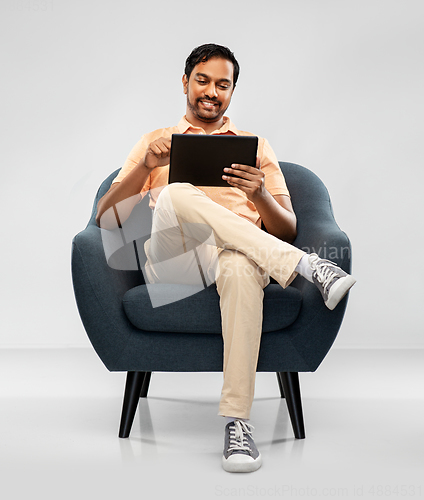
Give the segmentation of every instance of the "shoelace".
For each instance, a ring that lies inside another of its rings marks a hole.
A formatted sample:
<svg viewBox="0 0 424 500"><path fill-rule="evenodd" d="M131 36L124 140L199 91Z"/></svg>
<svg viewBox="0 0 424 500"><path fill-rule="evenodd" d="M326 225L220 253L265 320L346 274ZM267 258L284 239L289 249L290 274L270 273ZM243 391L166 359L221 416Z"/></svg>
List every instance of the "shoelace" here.
<svg viewBox="0 0 424 500"><path fill-rule="evenodd" d="M252 431L255 429L252 425L240 420L234 420L234 426L230 426L229 450L246 451L252 451L247 440L247 436L252 437Z"/></svg>
<svg viewBox="0 0 424 500"><path fill-rule="evenodd" d="M329 261L319 262L319 257L314 259L310 259L310 263L312 270L316 272L316 277L317 281L323 285L324 293L327 293L327 289L333 280L333 279L339 275L334 271L331 268L328 264L332 264L337 267L337 264L333 262Z"/></svg>

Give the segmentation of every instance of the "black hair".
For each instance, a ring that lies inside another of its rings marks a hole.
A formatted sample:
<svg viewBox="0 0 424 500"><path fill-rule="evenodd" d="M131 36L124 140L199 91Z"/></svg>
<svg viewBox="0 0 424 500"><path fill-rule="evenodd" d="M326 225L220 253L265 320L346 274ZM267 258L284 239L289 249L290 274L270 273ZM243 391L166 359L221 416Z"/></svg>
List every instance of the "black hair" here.
<svg viewBox="0 0 424 500"><path fill-rule="evenodd" d="M188 80L195 66L201 62L205 62L214 57L222 58L230 61L233 65L234 70L233 75L233 84L235 88L239 73L239 65L232 51L227 47L211 43L209 44L205 44L195 48L188 57L185 64L185 73Z"/></svg>

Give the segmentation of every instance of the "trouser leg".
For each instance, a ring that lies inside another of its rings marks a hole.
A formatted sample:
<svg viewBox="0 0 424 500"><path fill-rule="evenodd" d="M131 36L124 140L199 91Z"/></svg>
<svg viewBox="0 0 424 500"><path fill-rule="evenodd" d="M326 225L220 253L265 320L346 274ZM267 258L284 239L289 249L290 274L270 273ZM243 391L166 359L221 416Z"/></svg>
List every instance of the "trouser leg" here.
<svg viewBox="0 0 424 500"><path fill-rule="evenodd" d="M269 282L269 276L252 261L243 254L232 250L223 250L219 256L219 274L216 282L220 300L224 349L223 370L223 384L219 409L219 415L249 419L253 400L256 372L262 328L263 289Z"/></svg>
<svg viewBox="0 0 424 500"><path fill-rule="evenodd" d="M147 264L161 266L157 256L162 252L157 243L166 239L160 237L165 221L175 228L175 236L179 230L178 245L168 252L181 255L193 248L201 242L205 246L210 245L226 249L237 250L245 255L274 278L285 288L296 276L295 268L305 252L263 231L255 225L212 201L200 190L187 183L176 183L168 186L163 190L158 199L153 220L153 227ZM170 260L170 253L163 256ZM152 257L149 261L149 252Z"/></svg>

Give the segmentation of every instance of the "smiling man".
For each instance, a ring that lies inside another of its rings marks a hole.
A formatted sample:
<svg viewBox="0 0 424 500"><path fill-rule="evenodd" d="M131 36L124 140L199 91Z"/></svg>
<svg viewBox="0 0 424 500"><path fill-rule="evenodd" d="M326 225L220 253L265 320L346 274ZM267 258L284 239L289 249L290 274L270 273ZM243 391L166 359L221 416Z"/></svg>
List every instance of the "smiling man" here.
<svg viewBox="0 0 424 500"><path fill-rule="evenodd" d="M266 139L259 138L256 166L234 164L224 170L222 175L229 187L196 187L186 183L167 184L172 134L254 135L238 130L225 113L230 104L239 74L239 65L229 48L213 44L206 44L194 49L187 59L182 82L187 101L186 113L177 126L157 130L143 136L134 147L108 192L98 203L96 220L99 226L110 229L124 223L135 206L145 194L150 193L150 205L153 210L152 234L145 246L147 261L144 273L150 283L173 282L192 284L199 278L199 264L209 283L215 282L219 294L224 348L223 371L224 379L218 413L226 418L222 466L228 472L251 472L261 467L262 458L253 440L249 418L254 395L255 376L261 338L263 290L272 276L283 287L288 286L298 273L318 287L328 308L333 310L356 281L332 263L313 254L309 255L290 244L296 238L296 220L285 181L274 153ZM210 237L205 238L205 228L209 228ZM119 218L116 206L119 202ZM262 223L267 231L261 229Z"/></svg>

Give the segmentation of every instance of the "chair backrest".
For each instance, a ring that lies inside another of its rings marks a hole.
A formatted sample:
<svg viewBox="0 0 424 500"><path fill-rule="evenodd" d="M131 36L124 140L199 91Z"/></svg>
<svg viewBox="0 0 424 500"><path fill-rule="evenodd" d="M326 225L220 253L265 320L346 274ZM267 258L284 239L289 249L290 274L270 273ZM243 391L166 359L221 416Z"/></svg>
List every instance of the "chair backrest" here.
<svg viewBox="0 0 424 500"><path fill-rule="evenodd" d="M285 177L286 181L291 197L293 207L297 217L298 227L298 238L302 239L302 235L316 227L317 220L324 224L330 221L334 223L334 217L329 194L327 188L317 175L308 169L296 164L283 162L279 162L282 171Z"/></svg>

